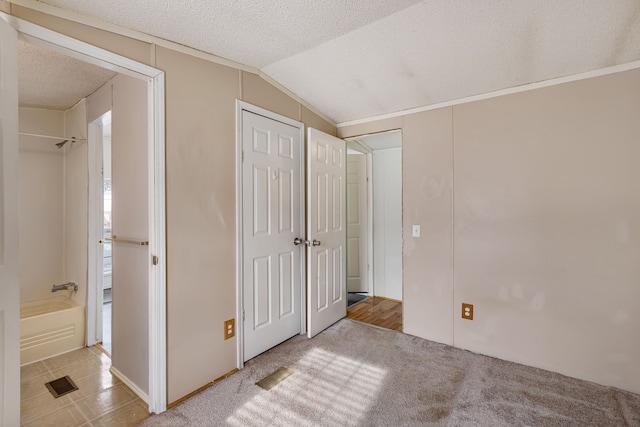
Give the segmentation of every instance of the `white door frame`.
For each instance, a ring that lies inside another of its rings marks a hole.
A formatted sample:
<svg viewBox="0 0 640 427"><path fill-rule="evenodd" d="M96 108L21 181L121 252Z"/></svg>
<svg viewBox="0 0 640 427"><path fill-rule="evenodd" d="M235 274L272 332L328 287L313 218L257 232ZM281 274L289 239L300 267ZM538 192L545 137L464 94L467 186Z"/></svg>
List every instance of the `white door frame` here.
<svg viewBox="0 0 640 427"><path fill-rule="evenodd" d="M300 159L301 165L300 184L300 213L301 235L305 230L305 188L305 166L306 150L304 124L273 112L240 100L236 100L236 303L237 307L236 314L237 369L242 369L244 365L244 327L243 304L244 300L243 283L243 266L244 262L243 251L243 211L242 194L243 190L242 157L243 146L242 129L242 112L247 111L300 129ZM306 281L305 256L301 256L301 273L300 334L306 333Z"/></svg>
<svg viewBox="0 0 640 427"><path fill-rule="evenodd" d="M154 213L150 219L149 241L150 253L157 257L157 263L153 266L149 263L150 286L149 291L149 412L160 413L166 410L167 395L166 382L166 280L165 185L165 96L164 72L154 68L89 44L55 32L0 11L0 17L14 27L18 32L18 37L28 42L125 75L148 81L148 103L150 110L148 117L149 153L148 163L149 177L149 211Z"/></svg>
<svg viewBox="0 0 640 427"><path fill-rule="evenodd" d="M103 235L103 221L99 221L104 214L104 197L103 180L97 178L102 177L103 157L103 142L102 124L96 123L102 120L102 116L93 122L87 123L88 161L89 184L88 199L88 251L87 286L92 289L87 289L86 343L89 347L102 341L102 313L103 295L99 290L103 283L103 251L98 248L98 241ZM89 315L93 312L97 315Z"/></svg>

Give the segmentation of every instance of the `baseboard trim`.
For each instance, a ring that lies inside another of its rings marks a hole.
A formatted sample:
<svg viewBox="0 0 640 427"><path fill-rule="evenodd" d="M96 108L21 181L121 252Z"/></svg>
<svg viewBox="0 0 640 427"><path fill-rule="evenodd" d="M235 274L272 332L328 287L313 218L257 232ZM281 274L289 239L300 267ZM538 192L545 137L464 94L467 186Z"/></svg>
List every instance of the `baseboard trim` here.
<svg viewBox="0 0 640 427"><path fill-rule="evenodd" d="M112 366L111 366L109 370L111 374L118 378L121 381L135 393L142 400L148 405L149 403L149 396L144 392L135 384L118 370Z"/></svg>
<svg viewBox="0 0 640 427"><path fill-rule="evenodd" d="M203 391L234 374L240 371L239 369L235 368L222 376L205 385L186 395L167 405L167 409L170 409L180 404L186 400Z"/></svg>
<svg viewBox="0 0 640 427"><path fill-rule="evenodd" d="M374 294L374 297L380 299L387 300L399 303L402 303L402 300L399 300L391 298L384 297L380 296L375 296Z"/></svg>

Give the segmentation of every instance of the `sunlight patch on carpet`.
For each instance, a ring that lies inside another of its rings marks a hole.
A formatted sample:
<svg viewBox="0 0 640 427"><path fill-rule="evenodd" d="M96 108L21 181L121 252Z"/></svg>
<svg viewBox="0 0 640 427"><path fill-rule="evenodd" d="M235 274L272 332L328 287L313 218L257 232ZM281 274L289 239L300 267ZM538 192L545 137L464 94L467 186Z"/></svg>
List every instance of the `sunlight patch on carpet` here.
<svg viewBox="0 0 640 427"><path fill-rule="evenodd" d="M273 423L282 424L303 424L307 421L323 419L326 424L339 425L359 425L368 411L375 402L387 373L385 369L357 360L332 353L323 349L316 348L309 351L292 367L297 373L269 391L261 391L252 399L235 411L225 422L235 426L260 426Z"/></svg>

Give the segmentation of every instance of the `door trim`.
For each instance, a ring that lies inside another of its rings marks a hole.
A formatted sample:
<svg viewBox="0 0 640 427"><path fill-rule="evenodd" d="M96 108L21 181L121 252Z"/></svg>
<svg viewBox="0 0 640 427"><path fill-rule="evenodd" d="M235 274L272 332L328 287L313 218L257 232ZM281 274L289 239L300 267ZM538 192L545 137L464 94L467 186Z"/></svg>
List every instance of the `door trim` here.
<svg viewBox="0 0 640 427"><path fill-rule="evenodd" d="M237 354L237 368L241 370L244 366L244 330L243 307L244 297L243 284L244 280L243 273L243 211L242 194L243 190L242 157L243 138L242 131L242 112L246 111L255 114L292 126L300 130L300 161L301 165L300 182L300 215L301 233L306 232L305 223L305 198L306 191L305 182L305 166L306 150L305 127L303 123L240 100L236 100L236 198L236 332ZM306 269L305 256L301 256L300 329L300 334L306 333Z"/></svg>
<svg viewBox="0 0 640 427"><path fill-rule="evenodd" d="M149 208L153 213L150 219L149 241L150 253L158 256L158 263L153 267L149 261L150 280L149 293L149 399L148 403L150 412L159 413L166 411L167 394L166 379L166 230L165 171L165 97L164 72L160 70L26 21L0 11L0 17L14 27L18 32L18 37L31 43L116 72L148 81L148 104L151 111L148 116L149 172Z"/></svg>

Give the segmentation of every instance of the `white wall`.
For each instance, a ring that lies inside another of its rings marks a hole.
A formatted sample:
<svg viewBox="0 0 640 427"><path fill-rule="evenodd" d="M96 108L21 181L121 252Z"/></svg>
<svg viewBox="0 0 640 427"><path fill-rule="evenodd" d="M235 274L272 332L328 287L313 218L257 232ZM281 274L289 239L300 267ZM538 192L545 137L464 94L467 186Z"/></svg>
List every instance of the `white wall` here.
<svg viewBox="0 0 640 427"><path fill-rule="evenodd" d="M64 207L63 199L64 159L63 151L55 147L56 140L24 136L19 137L20 203L19 229L20 241L20 297L22 302L52 297L51 285L64 283L63 257L64 247L63 217ZM62 111L29 108L19 108L19 132L53 135L64 135L64 115Z"/></svg>
<svg viewBox="0 0 640 427"><path fill-rule="evenodd" d="M59 150L55 145L59 140L35 137L21 136L19 157L20 167L20 242L21 264L20 274L22 302L56 296L51 291L51 285L72 281L79 285L78 292L72 294L74 300L84 305L86 298L86 277L87 255L86 247L87 215L87 173L86 142L67 143ZM20 131L45 135L86 137L86 124L84 102L67 111L27 108L20 108ZM69 291L62 291L59 295L69 295Z"/></svg>
<svg viewBox="0 0 640 427"><path fill-rule="evenodd" d="M373 156L373 256L374 295L402 301L402 155L402 148L392 148L374 151Z"/></svg>
<svg viewBox="0 0 640 427"><path fill-rule="evenodd" d="M64 172L64 267L65 281L75 282L79 287L78 292L73 294L73 298L82 305L86 305L87 285L87 274L88 256L87 252L88 210L88 175L87 142L77 142L75 143L67 143L64 147L65 152L64 159L65 163ZM86 104L83 100L71 109L65 112L65 136L87 139Z"/></svg>

